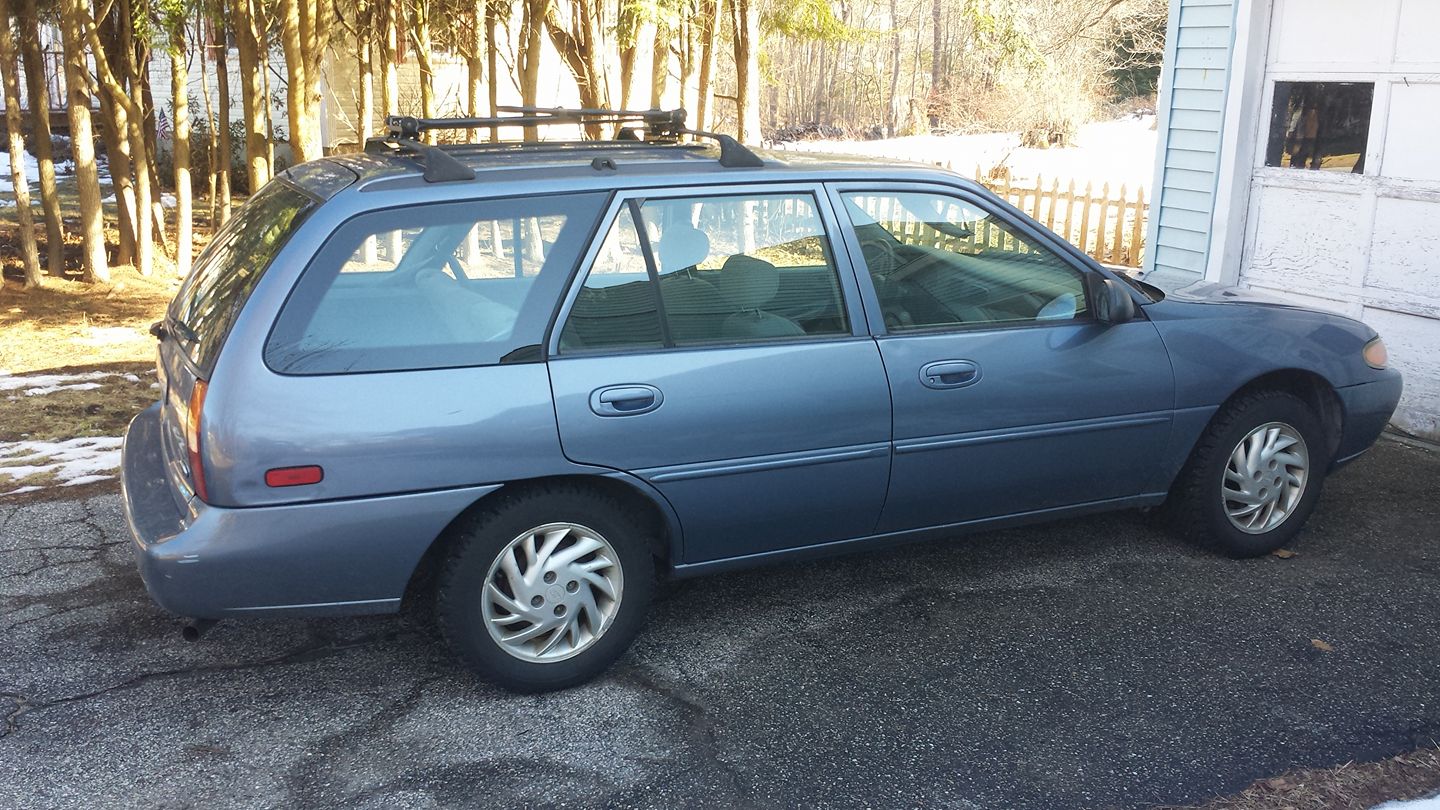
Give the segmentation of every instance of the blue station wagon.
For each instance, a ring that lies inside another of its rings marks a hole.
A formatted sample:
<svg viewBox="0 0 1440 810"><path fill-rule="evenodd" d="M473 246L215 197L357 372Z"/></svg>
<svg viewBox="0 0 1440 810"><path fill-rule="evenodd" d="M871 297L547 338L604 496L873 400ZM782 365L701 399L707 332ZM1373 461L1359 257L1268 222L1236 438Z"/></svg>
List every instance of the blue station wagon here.
<svg viewBox="0 0 1440 810"><path fill-rule="evenodd" d="M575 685L606 669L638 633L656 580L1106 510L1162 507L1180 533L1233 557L1265 554L1292 539L1315 506L1325 475L1369 448L1388 422L1402 389L1374 330L1344 317L1214 292L1170 295L1101 266L977 184L935 167L751 152L728 137L686 131L682 112L527 111L494 119L398 119L361 154L326 158L288 169L253 196L208 246L155 331L163 399L134 419L123 446L125 505L145 584L160 606L189 619L192 638L218 618L383 613L428 599L443 637L478 674L513 690L535 691ZM618 124L616 141L427 145L426 131L579 122Z"/></svg>

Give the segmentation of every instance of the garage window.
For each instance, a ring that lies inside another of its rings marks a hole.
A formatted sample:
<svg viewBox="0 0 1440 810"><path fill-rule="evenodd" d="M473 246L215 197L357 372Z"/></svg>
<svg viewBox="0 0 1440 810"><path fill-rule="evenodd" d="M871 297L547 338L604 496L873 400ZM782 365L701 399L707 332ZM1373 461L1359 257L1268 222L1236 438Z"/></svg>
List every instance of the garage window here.
<svg viewBox="0 0 1440 810"><path fill-rule="evenodd" d="M1367 150L1374 84L1369 82L1278 81L1275 88L1265 166L1364 174L1364 155Z"/></svg>

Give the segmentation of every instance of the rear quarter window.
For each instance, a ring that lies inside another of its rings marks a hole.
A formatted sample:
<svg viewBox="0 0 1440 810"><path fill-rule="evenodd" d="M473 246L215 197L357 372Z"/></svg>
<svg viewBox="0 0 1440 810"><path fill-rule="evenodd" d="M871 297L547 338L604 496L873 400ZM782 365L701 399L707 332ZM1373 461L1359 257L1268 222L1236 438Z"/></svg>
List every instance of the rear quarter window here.
<svg viewBox="0 0 1440 810"><path fill-rule="evenodd" d="M211 370L228 333L252 292L278 253L316 204L314 199L282 181L276 180L266 185L244 205L240 207L201 254L172 304L170 315L176 337L188 357L206 374Z"/></svg>
<svg viewBox="0 0 1440 810"><path fill-rule="evenodd" d="M280 314L264 351L270 369L283 374L328 374L472 366L541 359L544 332L562 289L589 239L606 194L569 194L420 205L367 213L348 220L327 241L303 275Z"/></svg>

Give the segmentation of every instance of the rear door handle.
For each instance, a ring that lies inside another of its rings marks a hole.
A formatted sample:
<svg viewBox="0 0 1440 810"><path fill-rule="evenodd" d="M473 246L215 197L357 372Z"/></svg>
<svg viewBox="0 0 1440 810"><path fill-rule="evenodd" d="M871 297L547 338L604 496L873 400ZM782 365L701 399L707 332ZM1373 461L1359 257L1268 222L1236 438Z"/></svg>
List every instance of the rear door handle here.
<svg viewBox="0 0 1440 810"><path fill-rule="evenodd" d="M603 387L593 391L590 397L590 406L593 412L600 416L624 416L644 414L655 410L663 403L663 396L657 387L641 384L628 384Z"/></svg>
<svg viewBox="0 0 1440 810"><path fill-rule="evenodd" d="M930 363L920 369L920 381L925 386L934 389L948 389L966 387L979 381L982 376L977 362L966 360L944 360Z"/></svg>

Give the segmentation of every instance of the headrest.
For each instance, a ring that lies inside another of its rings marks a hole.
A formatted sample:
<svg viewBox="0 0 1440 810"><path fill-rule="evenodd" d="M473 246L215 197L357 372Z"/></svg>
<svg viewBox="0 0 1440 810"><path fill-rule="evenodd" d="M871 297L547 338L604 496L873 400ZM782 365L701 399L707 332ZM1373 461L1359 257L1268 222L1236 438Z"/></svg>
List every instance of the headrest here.
<svg viewBox="0 0 1440 810"><path fill-rule="evenodd" d="M779 280L778 269L769 262L743 254L736 254L727 259L716 277L716 284L722 294L741 310L758 310L770 303L778 290Z"/></svg>
<svg viewBox="0 0 1440 810"><path fill-rule="evenodd" d="M657 247L658 259L661 273L671 273L698 265L709 256L710 244L707 236L688 222L681 220L666 227Z"/></svg>

